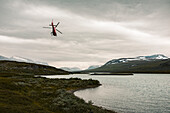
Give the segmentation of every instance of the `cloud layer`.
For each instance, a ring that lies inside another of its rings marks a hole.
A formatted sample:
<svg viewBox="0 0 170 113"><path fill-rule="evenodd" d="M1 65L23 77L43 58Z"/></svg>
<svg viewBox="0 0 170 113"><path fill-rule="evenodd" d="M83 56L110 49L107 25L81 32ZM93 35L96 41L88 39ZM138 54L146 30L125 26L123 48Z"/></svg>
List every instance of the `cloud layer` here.
<svg viewBox="0 0 170 113"><path fill-rule="evenodd" d="M122 57L134 57L140 55L147 55L161 53L170 56L169 48L170 46L170 12L169 14L170 6L170 0L104 0L94 0L92 1L88 0L84 1L80 0L47 0L14 0L0 0L0 12L1 16L0 21L0 47L1 55L10 56L15 55L47 62L57 67L65 66L86 68L90 65L102 64L111 59ZM61 22L58 28L64 34L57 37L51 37L50 34L51 30L41 28L44 26L48 26L53 18L54 23Z"/></svg>

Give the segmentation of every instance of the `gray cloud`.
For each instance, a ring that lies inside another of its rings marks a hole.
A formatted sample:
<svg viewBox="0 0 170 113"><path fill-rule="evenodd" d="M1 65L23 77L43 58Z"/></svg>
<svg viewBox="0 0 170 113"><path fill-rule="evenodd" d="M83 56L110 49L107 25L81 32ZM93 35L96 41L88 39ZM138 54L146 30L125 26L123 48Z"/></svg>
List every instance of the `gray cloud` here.
<svg viewBox="0 0 170 113"><path fill-rule="evenodd" d="M78 66L83 68L93 64L102 64L111 59L121 57L134 57L140 55L148 55L157 53L161 53L170 56L170 53L168 49L170 46L170 28L169 30L170 23L169 19L170 1L168 0L94 0L92 1L88 0L84 1L80 0L35 0L0 0L0 12L1 16L0 21L0 49L2 55L11 56L15 55L33 59L34 60L39 60L47 62L57 67L64 66ZM48 26L52 19L53 19L56 24L59 20L61 22L58 27L64 34L57 37L51 37L50 34L51 30L41 28L44 26Z"/></svg>

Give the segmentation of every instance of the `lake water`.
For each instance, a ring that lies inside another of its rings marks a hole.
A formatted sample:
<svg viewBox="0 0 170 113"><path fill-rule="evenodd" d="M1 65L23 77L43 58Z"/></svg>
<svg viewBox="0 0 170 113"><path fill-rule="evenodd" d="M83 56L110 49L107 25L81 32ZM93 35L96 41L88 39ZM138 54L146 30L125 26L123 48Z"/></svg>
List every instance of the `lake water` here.
<svg viewBox="0 0 170 113"><path fill-rule="evenodd" d="M77 75L67 75L49 76L46 77L50 78L63 78L78 77L83 79L87 79L91 78L94 79L99 80L102 85L96 88L87 89L78 91L77 90L74 94L79 97L82 98L87 101L91 100L95 104L93 105L101 106L107 109L113 110L122 113L120 112L127 113L170 113L170 74L134 74L134 76L104 76L106 75L100 76L92 76L84 74L85 75L81 75L75 74Z"/></svg>

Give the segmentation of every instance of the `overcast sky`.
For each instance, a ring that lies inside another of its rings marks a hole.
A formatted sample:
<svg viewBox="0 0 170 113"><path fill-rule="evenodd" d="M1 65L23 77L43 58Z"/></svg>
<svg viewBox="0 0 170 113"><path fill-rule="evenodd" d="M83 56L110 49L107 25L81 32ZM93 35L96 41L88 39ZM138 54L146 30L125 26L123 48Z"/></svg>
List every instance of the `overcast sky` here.
<svg viewBox="0 0 170 113"><path fill-rule="evenodd" d="M0 55L8 57L15 56L20 56L34 60L42 61L57 67L75 67L86 68L90 65L101 65L105 63L109 60L124 57L134 57L142 55L163 54L170 57L170 0L0 0ZM54 24L60 22L58 29L63 32L63 35L59 34L57 38L50 35L51 30L41 28L44 26L48 26L53 18Z"/></svg>

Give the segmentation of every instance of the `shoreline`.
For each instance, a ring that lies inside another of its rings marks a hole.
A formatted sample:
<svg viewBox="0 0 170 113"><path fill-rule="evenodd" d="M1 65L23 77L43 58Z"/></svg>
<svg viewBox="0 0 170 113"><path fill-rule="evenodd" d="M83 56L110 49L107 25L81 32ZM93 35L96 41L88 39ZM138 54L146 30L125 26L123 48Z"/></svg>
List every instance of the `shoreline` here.
<svg viewBox="0 0 170 113"><path fill-rule="evenodd" d="M126 76L133 75L133 73L119 73L105 72L91 72L93 73L89 73L89 75L113 75Z"/></svg>
<svg viewBox="0 0 170 113"><path fill-rule="evenodd" d="M68 90L67 92L72 94L78 98L81 98L77 96L74 94L77 90L78 91L83 90L91 88L96 88L102 85L102 84L98 85L90 86L82 88L72 89ZM110 113L118 113L112 110L107 109L101 106L93 105L91 105L97 107L97 108L105 110ZM83 100L85 101L84 98Z"/></svg>
<svg viewBox="0 0 170 113"><path fill-rule="evenodd" d="M86 87L73 89L67 90L68 94L69 93L75 94L73 93L80 90L83 90L91 88L96 88L102 85L101 83L100 85L88 86Z"/></svg>

